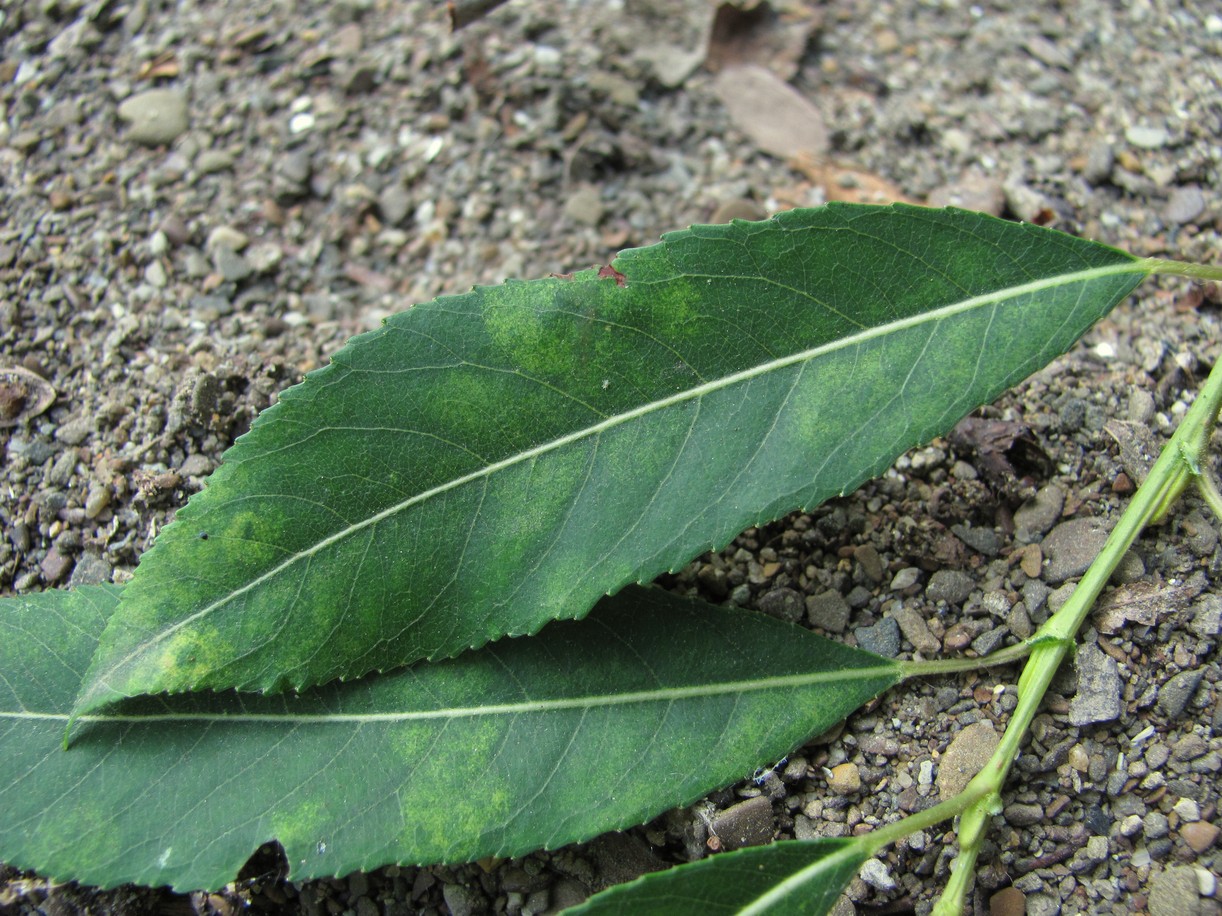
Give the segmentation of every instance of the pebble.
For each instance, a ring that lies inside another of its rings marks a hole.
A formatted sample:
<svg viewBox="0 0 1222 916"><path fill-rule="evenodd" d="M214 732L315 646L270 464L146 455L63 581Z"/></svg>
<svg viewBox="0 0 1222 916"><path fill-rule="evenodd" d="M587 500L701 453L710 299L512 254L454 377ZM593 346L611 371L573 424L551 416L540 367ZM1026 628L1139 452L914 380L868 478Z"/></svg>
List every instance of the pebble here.
<svg viewBox="0 0 1222 916"><path fill-rule="evenodd" d="M60 552L58 547L52 546L40 563L40 568L44 580L47 585L53 585L65 578L72 568L73 562L71 557Z"/></svg>
<svg viewBox="0 0 1222 916"><path fill-rule="evenodd" d="M486 912L488 903L483 894L473 886L454 884L445 884L443 888L443 898L450 911L451 916L474 916Z"/></svg>
<svg viewBox="0 0 1222 916"><path fill-rule="evenodd" d="M605 211L600 192L595 186L584 186L569 196L564 205L564 214L571 221L581 225L596 226L602 219Z"/></svg>
<svg viewBox="0 0 1222 916"><path fill-rule="evenodd" d="M732 850L765 844L772 839L775 829L775 820L771 801L765 796L757 796L735 804L717 813L711 820L712 833L719 838L723 850Z"/></svg>
<svg viewBox="0 0 1222 916"><path fill-rule="evenodd" d="M1083 646L1075 656L1075 666L1077 673L1077 691L1070 704L1069 718L1072 725L1079 726L1116 720L1122 711L1121 693L1122 685L1117 662L1092 643Z"/></svg>
<svg viewBox="0 0 1222 916"><path fill-rule="evenodd" d="M971 641L971 645L974 651L981 656L986 656L990 654L1002 645L1009 630L1004 626L998 626L985 631Z"/></svg>
<svg viewBox="0 0 1222 916"><path fill-rule="evenodd" d="M1209 638L1214 637L1222 633L1222 596L1208 594L1200 598L1193 607L1193 615L1188 628L1196 635L1203 638Z"/></svg>
<svg viewBox="0 0 1222 916"><path fill-rule="evenodd" d="M1115 163L1115 153L1111 144L1105 141L1099 141L1092 144L1088 150L1085 165L1083 171L1083 177L1092 184L1100 184L1109 180Z"/></svg>
<svg viewBox="0 0 1222 916"><path fill-rule="evenodd" d="M932 191L928 198L928 205L936 207L953 206L987 213L999 217L1005 209L1005 193L1001 183L994 178L973 172L950 184L945 185Z"/></svg>
<svg viewBox="0 0 1222 916"><path fill-rule="evenodd" d="M1021 550L1020 567L1024 574L1033 579L1037 578L1041 575L1043 560L1043 554L1038 544L1029 544Z"/></svg>
<svg viewBox="0 0 1222 916"><path fill-rule="evenodd" d="M906 604L901 604L893 609L892 614L905 638L917 651L927 656L937 653L941 647L941 643L933 634L924 618L916 608Z"/></svg>
<svg viewBox="0 0 1222 916"><path fill-rule="evenodd" d="M229 170L233 168L235 161L234 155L225 150L205 149L196 157L195 168L202 174L212 174Z"/></svg>
<svg viewBox="0 0 1222 916"><path fill-rule="evenodd" d="M87 551L81 554L74 567L68 583L69 587L74 588L84 585L94 585L110 581L113 574L113 567L108 561L94 553Z"/></svg>
<svg viewBox="0 0 1222 916"><path fill-rule="evenodd" d="M254 274L254 269L246 259L231 248L222 246L216 248L213 252L212 258L214 267L224 280L232 282L239 282Z"/></svg>
<svg viewBox="0 0 1222 916"><path fill-rule="evenodd" d="M161 146L170 144L188 129L187 101L184 92L172 89L152 89L131 96L118 106L118 116L128 124L127 136L135 142L148 146Z"/></svg>
<svg viewBox="0 0 1222 916"><path fill-rule="evenodd" d="M378 197L378 207L383 219L387 225L394 226L402 225L413 210L411 197L404 187L398 184L391 184L382 190Z"/></svg>
<svg viewBox="0 0 1222 916"><path fill-rule="evenodd" d="M808 618L811 625L831 633L843 633L849 620L850 608L842 595L838 592L829 590L814 596L808 596L805 601Z"/></svg>
<svg viewBox="0 0 1222 916"><path fill-rule="evenodd" d="M884 575L884 569L881 557L878 551L873 545L865 544L854 548L854 558L860 566L862 573L871 581L875 583L881 583Z"/></svg>
<svg viewBox="0 0 1222 916"><path fill-rule="evenodd" d="M1101 551L1109 535L1111 526L1106 520L1091 517L1071 519L1060 523L1048 533L1042 544L1042 550L1049 560L1044 569L1044 579L1054 585L1084 573Z"/></svg>
<svg viewBox="0 0 1222 916"><path fill-rule="evenodd" d="M1150 889L1148 904L1150 916L1201 916L1205 911L1199 893L1199 881L1195 869L1190 866L1172 866L1154 877Z"/></svg>
<svg viewBox="0 0 1222 916"><path fill-rule="evenodd" d="M249 236L245 233L229 226L221 225L212 229L208 234L205 245L205 250L210 253L214 253L219 249L228 249L233 252L241 252L249 243Z"/></svg>
<svg viewBox="0 0 1222 916"><path fill-rule="evenodd" d="M866 860L859 872L859 876L866 884L883 893L888 893L895 890L897 885L885 863L878 859L873 857Z"/></svg>
<svg viewBox="0 0 1222 916"><path fill-rule="evenodd" d="M1026 897L1023 892L1014 886L1010 886L995 893L989 898L989 916L1023 916L1027 913L1026 904Z"/></svg>
<svg viewBox="0 0 1222 916"><path fill-rule="evenodd" d="M937 776L937 786L940 799L947 800L960 793L989 760L1000 742L1000 737L989 720L981 720L965 727L955 736L941 759Z"/></svg>
<svg viewBox="0 0 1222 916"><path fill-rule="evenodd" d="M858 765L852 762L844 762L832 768L828 777L828 785L830 790L839 795L849 795L860 791L862 784L860 772Z"/></svg>
<svg viewBox="0 0 1222 916"><path fill-rule="evenodd" d="M1172 192L1164 211L1164 217L1169 223L1176 224L1188 223L1196 219L1205 210L1205 197L1200 188L1195 186L1178 187Z"/></svg>
<svg viewBox="0 0 1222 916"><path fill-rule="evenodd" d="M1204 668L1180 672L1171 678L1159 688L1157 707L1170 719L1178 719L1184 712L1202 680Z"/></svg>
<svg viewBox="0 0 1222 916"><path fill-rule="evenodd" d="M961 525L955 525L950 529L957 537L974 550L986 556L997 556L1001 546L1001 540L997 533L992 528L972 527Z"/></svg>
<svg viewBox="0 0 1222 916"><path fill-rule="evenodd" d="M1023 504L1014 514L1015 539L1023 543L1030 542L1051 529L1059 519L1063 510L1065 496L1061 488L1053 483L1040 488L1032 499Z"/></svg>
<svg viewBox="0 0 1222 916"><path fill-rule="evenodd" d="M933 573L925 590L925 598L932 602L941 602L951 605L959 605L966 601L976 586L976 579L959 570L949 569L942 569Z"/></svg>
<svg viewBox="0 0 1222 916"><path fill-rule="evenodd" d="M803 596L793 588L782 587L771 590L763 595L757 602L757 606L760 611L774 617L793 623L799 622L802 618L805 608Z"/></svg>
<svg viewBox="0 0 1222 916"><path fill-rule="evenodd" d="M899 625L894 618L886 617L871 626L856 628L854 634L859 648L887 658L893 658L898 655L902 644Z"/></svg>
<svg viewBox="0 0 1222 916"><path fill-rule="evenodd" d="M1180 829L1180 835L1187 846L1199 855L1204 853L1214 846L1219 836L1219 828L1213 824L1205 821L1194 821L1183 825Z"/></svg>
<svg viewBox="0 0 1222 916"><path fill-rule="evenodd" d="M1028 827L1042 822L1045 818L1044 808L1040 805L1027 803L1013 803L1004 807L1003 814L1008 823L1016 827Z"/></svg>
<svg viewBox="0 0 1222 916"><path fill-rule="evenodd" d="M918 583L920 579L920 570L913 567L907 567L898 571L893 578L890 584L890 589L894 591L901 591L910 588Z"/></svg>
<svg viewBox="0 0 1222 916"><path fill-rule="evenodd" d="M1171 136L1165 128L1137 125L1126 128L1125 139L1131 145L1143 149L1159 149L1167 145Z"/></svg>

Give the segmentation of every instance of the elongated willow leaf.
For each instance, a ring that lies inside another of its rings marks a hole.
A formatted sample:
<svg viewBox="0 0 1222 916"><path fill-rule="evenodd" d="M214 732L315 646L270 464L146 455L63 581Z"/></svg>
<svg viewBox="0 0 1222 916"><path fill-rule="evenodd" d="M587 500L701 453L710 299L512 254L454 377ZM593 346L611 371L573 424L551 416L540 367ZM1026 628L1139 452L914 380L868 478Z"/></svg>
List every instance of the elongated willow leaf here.
<svg viewBox="0 0 1222 916"><path fill-rule="evenodd" d="M499 637L535 632L550 619L580 617L604 594L679 566L748 526L852 489L1061 352L1135 286L1148 268L1125 253L1057 233L960 211L833 205L760 222L691 228L619 256L611 269L472 291L411 309L351 343L261 417L144 558L102 640L77 708L88 711L117 696L201 688L282 689L457 653Z"/></svg>
<svg viewBox="0 0 1222 916"><path fill-rule="evenodd" d="M630 883L608 889L576 907L565 910L565 916L745 916L821 916L829 911L870 854L871 845L866 838L784 842L723 854L661 872L650 873Z"/></svg>
<svg viewBox="0 0 1222 916"><path fill-rule="evenodd" d="M341 874L391 863L458 862L554 847L647 820L774 761L899 680L899 665L755 613L711 607L655 590L632 588L602 603L586 621L557 623L535 638L505 641L461 657L293 695L196 694L138 698L80 718L71 748L62 751L61 740L78 681L117 595L112 591L57 592L0 602L0 860L53 877L103 885L130 882L210 889L227 883L258 845L276 839L284 846L293 879Z"/></svg>

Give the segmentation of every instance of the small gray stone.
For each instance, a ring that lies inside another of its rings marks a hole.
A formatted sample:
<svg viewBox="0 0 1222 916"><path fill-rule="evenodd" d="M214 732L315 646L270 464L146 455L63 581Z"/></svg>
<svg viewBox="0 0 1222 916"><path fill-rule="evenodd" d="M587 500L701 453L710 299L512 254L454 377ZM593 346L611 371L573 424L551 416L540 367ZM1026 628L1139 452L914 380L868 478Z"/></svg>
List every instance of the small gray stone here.
<svg viewBox="0 0 1222 916"><path fill-rule="evenodd" d="M573 193L566 201L564 205L564 213L567 218L576 223L588 226L596 226L602 219L604 212L604 208L598 188L591 186L584 186Z"/></svg>
<svg viewBox="0 0 1222 916"><path fill-rule="evenodd" d="M893 578L890 584L890 589L894 591L902 591L911 587L919 582L920 578L920 570L913 567L908 567L898 571Z"/></svg>
<svg viewBox="0 0 1222 916"><path fill-rule="evenodd" d="M893 891L897 886L886 865L881 860L872 857L866 860L859 872L860 878L868 885L879 891L886 893Z"/></svg>
<svg viewBox="0 0 1222 916"><path fill-rule="evenodd" d="M974 550L986 556L996 556L999 552L1001 544L1000 538L992 528L983 528L969 527L965 525L955 525L950 529L958 538Z"/></svg>
<svg viewBox="0 0 1222 916"><path fill-rule="evenodd" d="M400 226L412 211L412 203L410 195L402 185L396 183L390 185L383 189L378 198L378 207L383 219L388 226Z"/></svg>
<svg viewBox="0 0 1222 916"><path fill-rule="evenodd" d="M1008 823L1017 827L1028 827L1042 822L1045 817L1044 808L1037 804L1013 803L1005 807L1003 815Z"/></svg>
<svg viewBox="0 0 1222 916"><path fill-rule="evenodd" d="M1141 149L1158 149L1166 146L1170 139L1170 135L1166 129L1158 127L1135 125L1126 129L1125 138L1128 143Z"/></svg>
<svg viewBox="0 0 1222 916"><path fill-rule="evenodd" d="M1126 419L1130 422L1140 424L1149 424L1156 412L1156 404L1152 395L1145 388L1135 387L1130 391L1126 409Z"/></svg>
<svg viewBox="0 0 1222 916"><path fill-rule="evenodd" d="M1048 484L1037 491L1036 495L1017 510L1014 515L1015 537L1020 543L1029 543L1052 528L1059 519L1063 510L1065 496L1063 491L1054 484Z"/></svg>
<svg viewBox="0 0 1222 916"><path fill-rule="evenodd" d="M113 573L113 568L110 563L96 554L87 551L81 554L73 570L68 583L69 588L73 588L84 585L94 585L109 582Z"/></svg>
<svg viewBox="0 0 1222 916"><path fill-rule="evenodd" d="M1026 916L1058 916L1061 912L1061 902L1059 894L1035 893L1026 897Z"/></svg>
<svg viewBox="0 0 1222 916"><path fill-rule="evenodd" d="M745 800L717 813L711 820L712 831L720 840L724 851L765 844L772 839L775 828L775 821L771 802L765 795Z"/></svg>
<svg viewBox="0 0 1222 916"><path fill-rule="evenodd" d="M1157 701L1158 708L1171 719L1177 719L1182 715L1201 682L1205 669L1197 669L1182 672L1172 677L1160 688Z"/></svg>
<svg viewBox="0 0 1222 916"><path fill-rule="evenodd" d="M118 106L118 116L128 124L127 136L136 142L149 146L158 146L170 144L188 129L187 101L184 92L172 89L153 89L133 95Z"/></svg>
<svg viewBox="0 0 1222 916"><path fill-rule="evenodd" d="M943 602L949 605L958 605L965 601L974 589L976 584L974 579L960 570L948 569L940 569L933 574L925 591L926 599L933 602Z"/></svg>
<svg viewBox="0 0 1222 916"><path fill-rule="evenodd" d="M240 230L224 225L214 227L209 233L205 245L205 250L211 254L222 248L226 248L234 252L241 252L249 243L249 236Z"/></svg>
<svg viewBox="0 0 1222 916"><path fill-rule="evenodd" d="M299 149L290 153L280 161L278 171L280 176L295 185L303 185L310 179L312 172L312 161L309 152L303 149Z"/></svg>
<svg viewBox="0 0 1222 916"><path fill-rule="evenodd" d="M576 879L568 876L561 876L551 888L551 902L554 910L561 911L577 906L589 898L589 890Z"/></svg>
<svg viewBox="0 0 1222 916"><path fill-rule="evenodd" d="M225 247L218 247L213 253L213 264L218 273L227 281L238 282L252 275L254 270L247 260L231 248Z"/></svg>
<svg viewBox="0 0 1222 916"><path fill-rule="evenodd" d="M899 625L894 618L885 618L872 626L856 628L854 632L859 648L887 658L893 658L900 652L901 640Z"/></svg>
<svg viewBox="0 0 1222 916"><path fill-rule="evenodd" d="M1044 579L1050 583L1056 584L1084 573L1101 551L1113 526L1106 520L1091 517L1068 520L1057 525L1045 538L1041 545L1043 553L1050 559L1044 569Z"/></svg>
<svg viewBox="0 0 1222 916"><path fill-rule="evenodd" d="M83 417L68 421L56 429L55 434L56 439L68 445L75 446L82 444L94 432L94 421L90 418Z"/></svg>
<svg viewBox="0 0 1222 916"><path fill-rule="evenodd" d="M1222 633L1222 596L1210 595L1204 595L1193 605L1193 616L1188 628L1196 635L1205 638L1214 637Z"/></svg>
<svg viewBox="0 0 1222 916"><path fill-rule="evenodd" d="M976 637L972 642L972 648L981 656L987 656L997 649L1003 642L1009 631L1006 626L999 626L988 630Z"/></svg>
<svg viewBox="0 0 1222 916"><path fill-rule="evenodd" d="M914 608L905 604L901 604L892 611L894 618L897 622L904 636L913 646L916 650L928 656L938 652L941 647L939 640L934 636L923 616Z"/></svg>
<svg viewBox="0 0 1222 916"><path fill-rule="evenodd" d="M40 567L45 583L49 585L55 584L67 576L73 566L72 558L68 555L60 552L58 547L52 546L40 563Z"/></svg>
<svg viewBox="0 0 1222 916"><path fill-rule="evenodd" d="M865 544L854 549L854 557L861 569L863 575L871 581L877 583L881 583L885 572L881 556L876 548L870 544Z"/></svg>
<svg viewBox="0 0 1222 916"><path fill-rule="evenodd" d="M1167 221L1174 224L1182 224L1190 222L1197 218L1205 209L1205 198L1200 188L1193 186L1177 187L1172 193L1165 208L1164 216Z"/></svg>
<svg viewBox="0 0 1222 916"><path fill-rule="evenodd" d="M757 606L759 610L769 615L795 624L801 620L805 608L802 596L792 588L782 587L773 589L762 596L758 601Z"/></svg>
<svg viewBox="0 0 1222 916"><path fill-rule="evenodd" d="M446 884L443 889L443 898L450 911L451 916L474 916L486 912L488 903L480 891L471 886L454 884Z"/></svg>
<svg viewBox="0 0 1222 916"><path fill-rule="evenodd" d="M1151 916L1193 916L1208 911L1203 907L1199 892L1199 882L1196 870L1193 866L1173 866L1159 873L1152 881L1148 900L1148 906Z"/></svg>
<svg viewBox="0 0 1222 916"><path fill-rule="evenodd" d="M1000 743L1000 738L990 721L982 720L967 726L956 734L943 756L938 768L937 783L940 799L947 800L962 792L969 782L986 764Z"/></svg>
<svg viewBox="0 0 1222 916"><path fill-rule="evenodd" d="M984 212L996 216L1001 216L1005 205L1005 195L1001 182L994 177L972 172L949 184L936 189L930 193L928 200L930 206L939 207L952 206Z"/></svg>
<svg viewBox="0 0 1222 916"><path fill-rule="evenodd" d="M1079 849L1075 854L1070 864L1070 871L1074 874L1083 874L1092 870L1101 863L1107 860L1109 854L1108 841L1105 836L1091 836L1084 847Z"/></svg>
<svg viewBox="0 0 1222 916"><path fill-rule="evenodd" d="M1122 709L1121 695L1122 685L1117 663L1091 642L1080 649L1075 659L1077 674L1077 692L1070 704L1070 722L1077 727L1100 722L1113 721L1119 717Z"/></svg>
<svg viewBox="0 0 1222 916"><path fill-rule="evenodd" d="M195 166L201 174L213 174L231 169L234 164L234 156L226 150L205 149L196 157Z"/></svg>
<svg viewBox="0 0 1222 916"><path fill-rule="evenodd" d="M1087 181L1093 184L1099 184L1106 181L1110 178L1115 163L1115 154L1112 145L1105 141L1100 141L1091 145L1087 153L1087 158L1083 174Z"/></svg>
<svg viewBox="0 0 1222 916"><path fill-rule="evenodd" d="M835 591L827 591L815 596L808 596L805 600L807 615L812 626L821 628L831 633L842 633L846 629L850 613L850 608L841 594Z"/></svg>

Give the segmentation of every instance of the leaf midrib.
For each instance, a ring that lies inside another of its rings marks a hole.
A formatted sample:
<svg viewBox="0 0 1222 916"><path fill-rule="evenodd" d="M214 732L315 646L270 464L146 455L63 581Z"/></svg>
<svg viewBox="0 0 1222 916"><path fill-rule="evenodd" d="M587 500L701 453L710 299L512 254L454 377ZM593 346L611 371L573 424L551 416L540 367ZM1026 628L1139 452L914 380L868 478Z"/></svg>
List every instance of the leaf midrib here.
<svg viewBox="0 0 1222 916"><path fill-rule="evenodd" d="M1149 268L1141 260L1128 261L1040 279L973 297L912 316L889 322L692 387L665 398L650 402L501 460L410 497L346 527L291 555L272 568L189 615L157 632L134 648L95 680L87 695L97 696L107 690L109 677L137 656L246 593L273 579L292 566L363 530L412 507L447 492L618 426L639 418L787 367L903 330L941 321L972 310L1021 296L1061 286L1130 273L1147 273Z"/></svg>
<svg viewBox="0 0 1222 916"><path fill-rule="evenodd" d="M842 683L880 679L898 679L901 671L896 663L868 667L811 672L800 674L633 691L610 695L595 695L436 709L370 713L197 713L174 712L143 714L90 714L72 717L70 713L44 713L27 711L0 711L0 720L45 721L83 723L147 723L201 721L232 723L325 724L363 724L455 719L544 713L576 709L589 709L745 694L806 687L824 683Z"/></svg>

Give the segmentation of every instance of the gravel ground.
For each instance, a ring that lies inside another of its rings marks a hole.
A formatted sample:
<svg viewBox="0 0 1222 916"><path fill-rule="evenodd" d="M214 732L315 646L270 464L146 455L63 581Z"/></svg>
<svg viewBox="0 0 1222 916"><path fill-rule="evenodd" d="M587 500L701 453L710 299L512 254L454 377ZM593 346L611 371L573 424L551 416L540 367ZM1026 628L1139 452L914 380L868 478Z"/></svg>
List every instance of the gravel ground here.
<svg viewBox="0 0 1222 916"><path fill-rule="evenodd" d="M1219 261L1222 173L1222 15L1209 3L793 3L782 17L729 17L704 68L699 63L708 7L685 0L512 3L454 35L439 4L388 0L301 3L42 0L0 8L0 302L1 594L127 578L143 550L259 411L349 337L408 304L472 285L586 267L689 223L818 203L852 185L924 202L955 202L1065 229L1145 254ZM845 640L891 655L983 653L1027 635L1065 596L1141 475L1142 450L1157 451L1218 354L1220 293L1170 281L1148 284L1068 355L982 413L1020 474L996 474L977 427L914 452L856 494L754 531L665 581L669 587L798 619ZM1136 548L1037 720L983 854L970 906L978 913L1215 913L1222 736L1218 522L1193 497ZM274 849L251 861L243 881L212 897L127 888L101 893L0 869L0 911L53 913L227 912L530 914L555 911L606 885L704 853L709 831L763 838L845 835L931 804L996 737L1015 701L1012 669L908 685L755 778L631 832L493 867L398 868L298 885L278 880ZM914 836L871 863L848 893L858 912L926 912L947 875L954 837L948 826ZM733 84L711 72L728 58L760 64L776 105L734 106ZM55 405L33 418L31 404L48 390Z"/></svg>

